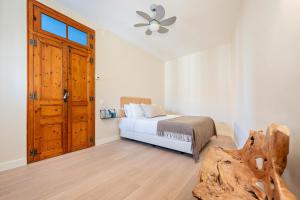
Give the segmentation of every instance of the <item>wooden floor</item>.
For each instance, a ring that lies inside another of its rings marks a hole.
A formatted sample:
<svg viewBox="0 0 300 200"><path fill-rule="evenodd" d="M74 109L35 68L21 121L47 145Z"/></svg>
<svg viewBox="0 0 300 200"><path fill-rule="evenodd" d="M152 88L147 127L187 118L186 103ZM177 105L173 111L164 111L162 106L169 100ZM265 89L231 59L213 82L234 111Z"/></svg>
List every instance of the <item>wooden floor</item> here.
<svg viewBox="0 0 300 200"><path fill-rule="evenodd" d="M11 200L28 200L55 200L67 200L80 199L89 200L93 199L102 200L162 200L166 199L171 200L188 200L193 199L191 192L197 181L197 177L201 160L196 165L191 156L141 143L123 139L115 142L50 159L36 163L20 168L0 173L0 199ZM202 157L206 152L208 147L217 145L225 147L234 147L233 141L230 137L220 136L217 139L213 138L201 154Z"/></svg>

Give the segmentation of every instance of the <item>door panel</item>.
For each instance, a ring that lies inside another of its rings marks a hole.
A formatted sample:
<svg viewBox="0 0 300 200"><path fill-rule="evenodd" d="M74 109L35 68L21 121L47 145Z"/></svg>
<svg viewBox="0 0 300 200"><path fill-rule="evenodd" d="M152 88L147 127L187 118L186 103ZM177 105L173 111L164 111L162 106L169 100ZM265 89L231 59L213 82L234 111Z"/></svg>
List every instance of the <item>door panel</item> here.
<svg viewBox="0 0 300 200"><path fill-rule="evenodd" d="M28 31L28 84L27 119L27 162L30 163L65 153L89 147L94 145L95 126L94 84L94 61L90 63L90 57L94 57L95 53L95 31L44 5L35 0L28 0ZM63 37L50 27L45 27L45 25L53 26L54 22L64 24L64 27L58 31L66 31ZM81 40L74 39L74 30L81 34ZM69 30L73 30L72 34Z"/></svg>
<svg viewBox="0 0 300 200"><path fill-rule="evenodd" d="M37 44L34 48L34 90L37 94L37 98L34 102L34 148L38 150L38 154L33 160L40 160L62 154L66 148L65 140L67 135L67 107L63 99L63 94L64 88L67 88L67 78L66 53L67 49L61 43L40 37L36 37Z"/></svg>
<svg viewBox="0 0 300 200"><path fill-rule="evenodd" d="M88 89L87 85L88 85L87 81L88 65L88 55L78 51L79 50L71 50L70 58L72 79L72 102L78 102L87 103L87 97Z"/></svg>
<svg viewBox="0 0 300 200"><path fill-rule="evenodd" d="M69 133L71 138L70 141L70 151L73 151L89 147L93 141L91 141L92 132L91 125L91 111L92 107L89 99L91 93L90 88L91 80L90 82L91 75L92 69L91 71L92 66L90 62L90 55L88 52L77 50L79 49L70 48L69 59L69 85L71 86L70 91L69 115L70 119L70 128Z"/></svg>

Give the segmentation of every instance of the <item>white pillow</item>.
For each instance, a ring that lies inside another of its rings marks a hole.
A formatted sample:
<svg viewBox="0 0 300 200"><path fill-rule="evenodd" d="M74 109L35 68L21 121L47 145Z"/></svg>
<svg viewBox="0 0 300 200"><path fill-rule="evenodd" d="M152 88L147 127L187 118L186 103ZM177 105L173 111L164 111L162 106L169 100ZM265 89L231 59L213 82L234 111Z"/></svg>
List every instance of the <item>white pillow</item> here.
<svg viewBox="0 0 300 200"><path fill-rule="evenodd" d="M150 118L161 116L165 116L166 114L165 110L161 107L156 105L150 105L142 104L141 106L144 112L145 117Z"/></svg>
<svg viewBox="0 0 300 200"><path fill-rule="evenodd" d="M140 117L144 117L144 113L142 109L140 104L135 104L131 103L129 104L130 108L131 117L130 115L130 117L136 118Z"/></svg>
<svg viewBox="0 0 300 200"><path fill-rule="evenodd" d="M131 108L129 104L125 104L124 106L124 110L125 116L129 118L133 116L132 115Z"/></svg>

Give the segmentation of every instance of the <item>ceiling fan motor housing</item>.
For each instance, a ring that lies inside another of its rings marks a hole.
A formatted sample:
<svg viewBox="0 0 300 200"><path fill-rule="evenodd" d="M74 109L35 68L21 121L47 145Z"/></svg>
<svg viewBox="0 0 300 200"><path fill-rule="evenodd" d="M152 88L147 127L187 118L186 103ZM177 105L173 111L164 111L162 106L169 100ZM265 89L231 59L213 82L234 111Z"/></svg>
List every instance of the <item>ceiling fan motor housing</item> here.
<svg viewBox="0 0 300 200"><path fill-rule="evenodd" d="M150 9L152 12L156 12L156 9L157 5L156 4L152 4L150 7Z"/></svg>

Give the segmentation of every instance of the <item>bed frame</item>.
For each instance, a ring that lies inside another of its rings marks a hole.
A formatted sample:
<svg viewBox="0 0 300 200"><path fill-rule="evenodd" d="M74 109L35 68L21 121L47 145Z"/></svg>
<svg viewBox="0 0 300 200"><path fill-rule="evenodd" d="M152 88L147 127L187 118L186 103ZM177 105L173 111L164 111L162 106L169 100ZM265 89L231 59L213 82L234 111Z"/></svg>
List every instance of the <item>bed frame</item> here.
<svg viewBox="0 0 300 200"><path fill-rule="evenodd" d="M122 131L120 128L120 135L121 137L138 141L154 145L182 152L189 154L192 154L191 147L191 142L187 142L178 140L168 139L168 138L144 133L127 131ZM151 104L152 102L153 101L149 98L131 97L121 97L120 100L120 117L125 117L124 109L124 105L127 104L131 103L142 104Z"/></svg>

